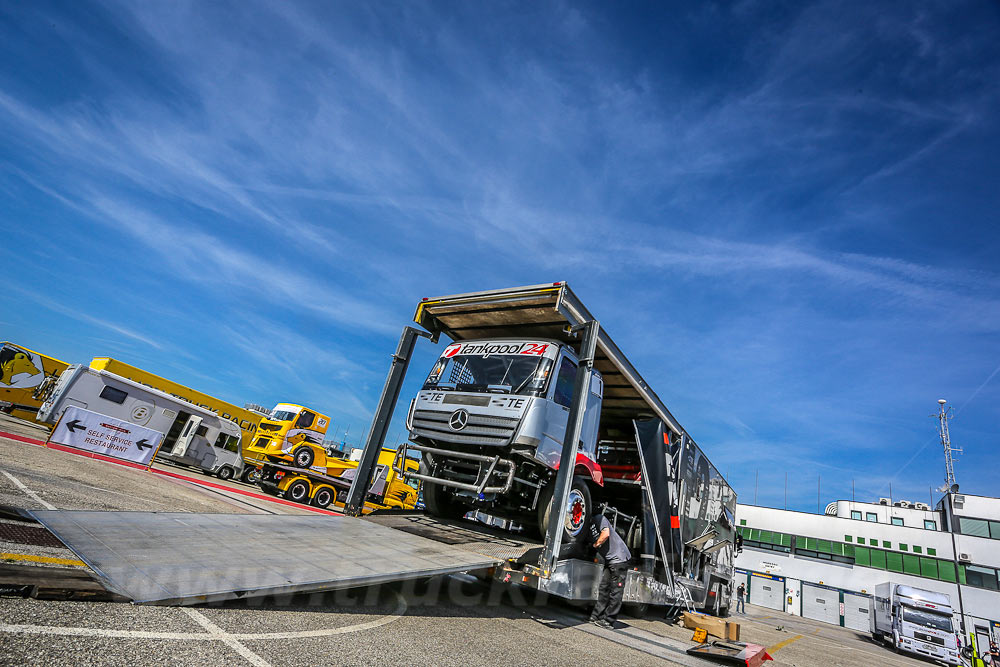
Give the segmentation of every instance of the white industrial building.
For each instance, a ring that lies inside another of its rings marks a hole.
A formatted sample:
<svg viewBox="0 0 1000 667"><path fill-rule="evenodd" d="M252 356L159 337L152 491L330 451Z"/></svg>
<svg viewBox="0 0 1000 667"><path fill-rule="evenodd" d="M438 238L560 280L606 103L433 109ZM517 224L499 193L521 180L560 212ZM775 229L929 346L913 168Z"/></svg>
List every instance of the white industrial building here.
<svg viewBox="0 0 1000 667"><path fill-rule="evenodd" d="M990 637L1000 643L1000 499L954 492L946 494L934 509L926 504L882 499L877 503L838 501L828 504L824 515L738 504L737 519L745 547L736 560L737 582L746 582L750 603L869 632L869 599L877 584L889 581L949 594L957 616L963 615L965 642L974 637L978 646L987 646Z"/></svg>

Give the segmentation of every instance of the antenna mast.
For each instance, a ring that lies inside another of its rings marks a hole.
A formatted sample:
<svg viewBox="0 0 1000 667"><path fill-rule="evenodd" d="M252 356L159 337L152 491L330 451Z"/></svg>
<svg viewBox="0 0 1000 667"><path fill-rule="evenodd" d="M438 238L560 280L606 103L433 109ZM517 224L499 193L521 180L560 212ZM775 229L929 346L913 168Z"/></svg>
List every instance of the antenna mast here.
<svg viewBox="0 0 1000 667"><path fill-rule="evenodd" d="M939 399L939 412L931 417L937 417L939 421L939 433L945 457L946 472L945 475L945 487L950 490L956 483L954 471L954 465L953 452L962 453L961 449L952 447L950 440L950 436L948 426L948 420L953 417L953 412L952 408L945 408L946 399Z"/></svg>

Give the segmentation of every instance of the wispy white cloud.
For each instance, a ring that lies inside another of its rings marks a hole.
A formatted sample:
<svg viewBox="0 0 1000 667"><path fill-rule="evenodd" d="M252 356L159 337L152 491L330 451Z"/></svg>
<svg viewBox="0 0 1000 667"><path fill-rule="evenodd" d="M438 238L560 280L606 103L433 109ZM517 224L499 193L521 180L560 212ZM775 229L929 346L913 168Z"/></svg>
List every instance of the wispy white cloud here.
<svg viewBox="0 0 1000 667"><path fill-rule="evenodd" d="M95 316L87 312L72 308L35 291L14 285L8 285L5 289L19 294L36 305L76 320L112 331L120 335L139 342L159 350L163 350L164 346L149 335L145 335L134 330L121 325L112 320Z"/></svg>

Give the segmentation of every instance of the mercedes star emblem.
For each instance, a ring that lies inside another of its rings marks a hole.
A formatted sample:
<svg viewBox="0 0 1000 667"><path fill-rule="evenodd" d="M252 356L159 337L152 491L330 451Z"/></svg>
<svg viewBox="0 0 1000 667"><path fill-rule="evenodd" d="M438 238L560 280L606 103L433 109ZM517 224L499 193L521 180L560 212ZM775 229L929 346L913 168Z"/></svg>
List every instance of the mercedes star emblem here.
<svg viewBox="0 0 1000 667"><path fill-rule="evenodd" d="M468 423L469 419L469 414L467 410L463 409L457 409L451 416L449 420L449 425L452 430L458 431L464 429Z"/></svg>

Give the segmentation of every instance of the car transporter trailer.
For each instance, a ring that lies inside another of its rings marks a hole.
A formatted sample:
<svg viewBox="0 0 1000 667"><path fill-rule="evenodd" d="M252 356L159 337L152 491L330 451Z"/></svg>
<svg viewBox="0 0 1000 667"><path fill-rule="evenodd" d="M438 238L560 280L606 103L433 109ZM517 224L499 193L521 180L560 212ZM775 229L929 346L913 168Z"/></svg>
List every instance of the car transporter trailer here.
<svg viewBox="0 0 1000 667"><path fill-rule="evenodd" d="M422 300L414 320L424 328L404 327L345 505L346 516L226 515L156 512L33 511L29 512L90 566L108 589L141 604L194 604L255 596L332 590L463 572L477 572L508 584L528 587L571 600L596 600L601 568L592 559L580 558L561 540L592 368L597 367L606 380L605 410L616 410L621 419L645 420L659 427L660 446L644 448L635 436L641 470L642 505L655 524L655 536L644 537L662 566L630 569L624 596L625 602L702 608L719 612L730 595L734 541L735 495L715 470L698 485L678 473L684 457L700 451L637 371L564 282ZM361 513L418 336L437 342L441 333L455 340L497 335L530 336L579 343L580 360L554 492L555 504L541 541L474 522L439 519L417 511ZM666 489L671 469L674 489Z"/></svg>

